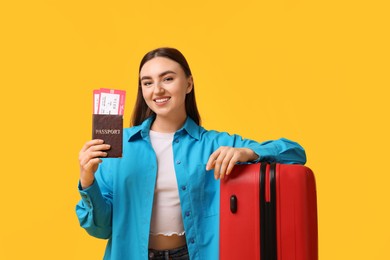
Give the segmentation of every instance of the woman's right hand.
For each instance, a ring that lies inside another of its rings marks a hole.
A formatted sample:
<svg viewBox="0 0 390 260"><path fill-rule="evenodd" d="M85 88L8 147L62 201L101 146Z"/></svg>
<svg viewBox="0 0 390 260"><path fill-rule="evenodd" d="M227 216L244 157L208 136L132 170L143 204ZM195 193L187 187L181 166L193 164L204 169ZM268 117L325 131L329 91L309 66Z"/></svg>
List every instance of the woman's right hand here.
<svg viewBox="0 0 390 260"><path fill-rule="evenodd" d="M108 152L104 152L110 149L110 145L104 143L104 141L100 139L93 139L95 140L88 141L83 147L79 153L80 175L80 182L82 189L87 188L93 184L94 180L94 176L99 164L103 161L98 157L106 157Z"/></svg>

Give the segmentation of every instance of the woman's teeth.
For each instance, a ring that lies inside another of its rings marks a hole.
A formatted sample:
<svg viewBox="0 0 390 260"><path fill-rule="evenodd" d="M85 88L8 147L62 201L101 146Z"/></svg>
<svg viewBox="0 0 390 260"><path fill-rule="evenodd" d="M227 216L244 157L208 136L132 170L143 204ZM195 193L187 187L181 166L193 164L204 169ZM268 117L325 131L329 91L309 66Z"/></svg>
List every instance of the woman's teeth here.
<svg viewBox="0 0 390 260"><path fill-rule="evenodd" d="M157 103L161 103L165 102L169 100L169 98L165 98L161 99L156 99L155 102Z"/></svg>

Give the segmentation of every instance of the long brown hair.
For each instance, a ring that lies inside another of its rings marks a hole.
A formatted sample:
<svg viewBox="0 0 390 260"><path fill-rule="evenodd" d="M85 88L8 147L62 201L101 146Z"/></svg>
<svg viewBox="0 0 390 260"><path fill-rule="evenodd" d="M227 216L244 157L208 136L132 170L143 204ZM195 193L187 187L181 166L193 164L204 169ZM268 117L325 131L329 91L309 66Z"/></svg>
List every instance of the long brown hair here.
<svg viewBox="0 0 390 260"><path fill-rule="evenodd" d="M187 77L193 76L188 63L184 56L179 50L172 48L164 48L159 48L151 51L146 54L141 61L139 68L139 74L144 64L148 61L156 57L164 57L172 60L176 62L180 65L184 72ZM138 81L138 89L137 98L135 104L131 121L132 126L140 125L144 120L151 116L156 114L147 106L142 94L142 89L141 80L139 76ZM192 91L186 95L185 102L185 106L187 115L194 120L195 123L199 125L201 124L201 120L200 115L197 108L194 89L194 84L192 90Z"/></svg>

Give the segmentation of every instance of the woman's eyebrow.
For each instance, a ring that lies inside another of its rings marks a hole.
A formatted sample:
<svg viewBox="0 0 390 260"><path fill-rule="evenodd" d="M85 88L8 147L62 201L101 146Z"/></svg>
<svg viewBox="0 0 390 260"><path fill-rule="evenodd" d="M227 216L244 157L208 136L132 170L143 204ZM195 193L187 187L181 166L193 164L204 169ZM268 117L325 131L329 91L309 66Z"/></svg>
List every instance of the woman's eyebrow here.
<svg viewBox="0 0 390 260"><path fill-rule="evenodd" d="M177 74L176 72L169 70L167 71L165 71L159 74L159 77L162 77L168 74L174 73L172 74ZM141 81L146 79L150 79L153 77L149 76L143 76L141 79Z"/></svg>

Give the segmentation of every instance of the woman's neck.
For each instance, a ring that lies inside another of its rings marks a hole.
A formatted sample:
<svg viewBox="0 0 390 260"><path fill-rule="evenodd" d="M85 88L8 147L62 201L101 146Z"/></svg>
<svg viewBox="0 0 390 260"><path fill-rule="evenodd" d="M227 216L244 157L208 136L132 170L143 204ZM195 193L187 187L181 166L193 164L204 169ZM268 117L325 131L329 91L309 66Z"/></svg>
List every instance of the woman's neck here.
<svg viewBox="0 0 390 260"><path fill-rule="evenodd" d="M165 133L173 133L180 129L184 124L186 120L187 115L185 115L180 117L176 117L172 118L159 116L157 115L151 127L151 130L158 132Z"/></svg>

